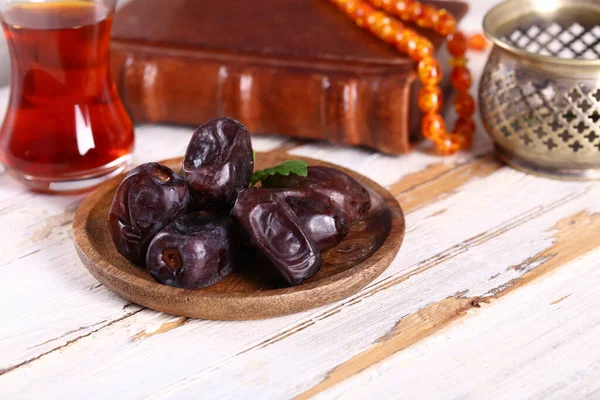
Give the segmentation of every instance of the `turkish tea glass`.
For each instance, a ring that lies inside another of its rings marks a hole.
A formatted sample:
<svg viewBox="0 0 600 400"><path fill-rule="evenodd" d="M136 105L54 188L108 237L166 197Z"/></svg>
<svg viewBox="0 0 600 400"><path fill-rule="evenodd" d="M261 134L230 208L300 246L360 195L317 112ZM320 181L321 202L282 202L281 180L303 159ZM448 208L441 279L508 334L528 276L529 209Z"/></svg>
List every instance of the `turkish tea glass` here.
<svg viewBox="0 0 600 400"><path fill-rule="evenodd" d="M133 125L120 100L110 75L109 51L111 26L117 0L50 0L12 1L0 0L0 18L9 49L11 61L10 95L8 107L0 132L0 160L11 175L36 191L62 193L86 190L121 172L129 162L134 143Z"/></svg>

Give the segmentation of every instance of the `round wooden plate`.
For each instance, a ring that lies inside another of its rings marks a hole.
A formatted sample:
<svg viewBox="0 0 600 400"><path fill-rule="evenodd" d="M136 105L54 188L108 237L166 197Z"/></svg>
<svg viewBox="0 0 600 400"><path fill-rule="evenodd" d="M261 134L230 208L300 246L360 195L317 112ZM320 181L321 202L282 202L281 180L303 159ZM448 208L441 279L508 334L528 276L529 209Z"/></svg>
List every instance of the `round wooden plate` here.
<svg viewBox="0 0 600 400"><path fill-rule="evenodd" d="M354 226L346 239L339 245L323 254L324 261L321 271L312 278L295 287L277 287L278 283L255 274L246 272L235 273L213 286L197 290L179 289L157 283L145 270L130 263L118 253L110 238L107 227L107 216L114 193L123 176L117 177L101 186L84 201L76 213L73 225L74 239L79 256L91 274L107 287L128 300L155 310L182 316L218 320L242 320L266 318L290 314L318 307L342 299L355 293L377 277L390 265L400 248L404 237L405 225L403 212L396 199L386 190L374 182L352 171L333 166L353 176L371 191L373 206L367 218ZM257 168L262 169L292 158L284 154L257 153ZM181 168L181 158L161 162L177 171ZM319 160L306 159L309 165L334 166Z"/></svg>

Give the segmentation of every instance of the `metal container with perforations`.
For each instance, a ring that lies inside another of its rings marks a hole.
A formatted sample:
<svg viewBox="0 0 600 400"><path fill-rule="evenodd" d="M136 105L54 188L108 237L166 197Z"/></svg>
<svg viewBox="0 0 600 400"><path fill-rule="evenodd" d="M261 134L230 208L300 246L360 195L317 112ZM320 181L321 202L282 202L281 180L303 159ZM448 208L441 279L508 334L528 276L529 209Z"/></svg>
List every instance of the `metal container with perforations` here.
<svg viewBox="0 0 600 400"><path fill-rule="evenodd" d="M484 29L494 45L483 74L479 92L480 110L485 127L495 142L499 157L511 165L528 172L564 179L600 179L600 0L507 0L489 11L484 20Z"/></svg>

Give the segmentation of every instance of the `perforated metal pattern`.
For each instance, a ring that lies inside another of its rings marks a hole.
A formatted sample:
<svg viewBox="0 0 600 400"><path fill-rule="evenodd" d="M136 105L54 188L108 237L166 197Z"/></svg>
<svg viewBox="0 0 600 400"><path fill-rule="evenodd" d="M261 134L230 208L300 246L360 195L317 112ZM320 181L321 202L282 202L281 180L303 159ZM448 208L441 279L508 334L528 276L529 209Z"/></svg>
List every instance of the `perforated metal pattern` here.
<svg viewBox="0 0 600 400"><path fill-rule="evenodd" d="M515 156L548 165L558 165L562 168L600 168L600 70L594 77L578 78L578 68L548 68L547 64L544 70L539 70L539 64L523 62L518 57L496 47L493 51L484 71L480 87L480 105L483 119L487 129L498 145ZM530 28L521 28L506 36L505 40L513 45L528 51L537 50L536 53L565 58L588 58L600 59L600 28L586 31L581 25L575 24L563 29L557 24L553 23L546 26L536 25ZM551 45L556 41L561 45ZM584 43L583 47L577 43Z"/></svg>
<svg viewBox="0 0 600 400"><path fill-rule="evenodd" d="M505 42L513 46L536 54L571 59L575 58L588 59L596 59L600 58L600 26L596 26L588 30L578 23L574 23L567 26L563 26L555 22L540 22L532 26L516 28L512 33L501 38Z"/></svg>
<svg viewBox="0 0 600 400"><path fill-rule="evenodd" d="M575 152L597 152L600 157L600 87L579 81L559 82L544 78L538 74L516 69L495 58L493 68L487 68L481 83L481 106L486 116L486 122L493 131L501 132L505 142L520 142L521 146L545 148L548 153L560 149Z"/></svg>

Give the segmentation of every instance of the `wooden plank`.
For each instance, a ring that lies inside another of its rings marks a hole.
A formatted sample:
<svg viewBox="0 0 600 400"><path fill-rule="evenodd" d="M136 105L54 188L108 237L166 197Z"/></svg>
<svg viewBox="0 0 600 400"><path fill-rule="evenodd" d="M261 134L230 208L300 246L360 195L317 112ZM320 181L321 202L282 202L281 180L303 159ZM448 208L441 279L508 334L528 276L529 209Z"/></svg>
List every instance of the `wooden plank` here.
<svg viewBox="0 0 600 400"><path fill-rule="evenodd" d="M470 249L474 254L465 253L453 261L445 263L445 267L432 271L427 279L421 275L411 277L412 282L408 281L398 287L398 292L402 292L402 296L380 297L373 302L362 300L368 304L362 307L353 300L347 306L353 310L342 310L339 314L344 322L330 320L323 324L316 320L314 325L303 330L298 334L260 349L242 360L238 359L222 366L220 372L207 373L198 376L184 388L188 390L210 384L216 386L217 394L224 395L219 389L220 384L225 385L225 377L236 373L249 360L257 360L266 365L278 365L280 356L298 347L302 349L300 360L286 360L288 370L295 370L301 365L322 369L334 359L356 350L356 342L371 334L374 325L380 324L389 314L401 316L406 307L395 313L395 301L413 302L432 285L431 290L434 294L449 293L461 293L461 296L473 295L473 299L459 300L462 304L442 309L451 311L446 315L452 319L455 312L464 313L464 305L479 304L473 300L498 294L499 289L515 284L517 278L511 278L505 283L500 283L514 270L511 265L523 265L522 271L540 267L540 272L550 270L565 260L556 259L533 266L529 257L519 262L514 262L513 256L520 253L528 246L549 246L537 252L543 259L546 252L553 253L553 249L561 248L560 233L554 231L553 227L561 227L571 223L570 213L582 205L574 203L568 207L564 206L545 214L543 219L552 220L556 211L563 216L556 224L550 225L548 234L557 236L544 244L539 238L540 221L531 220L526 224L504 234L481 248ZM287 396L295 394L294 391L313 375L308 374L297 377L298 385L289 384L284 390L261 386L261 395L270 396ZM473 274L482 274L480 283L467 290L464 286L455 286L455 281L477 266L477 270ZM436 321L425 319L422 324L415 325L416 330L406 331L403 340L419 333L430 325L439 328ZM394 328L381 329L385 334L372 339L368 349L393 336ZM505 250L497 248L499 240L515 247L507 260L497 261ZM229 385L230 390L233 385L240 392L233 392L239 394L249 390L256 395L260 394L250 388L235 383ZM580 226L573 235L588 228L584 218L574 224ZM420 308L415 304L415 310L426 310L416 320L428 315L437 309ZM385 351L380 355L385 358L397 350L392 347L383 346ZM281 382L286 380L284 373L270 377L273 381ZM319 373L327 379L331 377L335 369ZM374 304L386 304L384 308L374 311ZM496 264L497 269L488 269L491 265L483 264L489 259L489 264ZM351 328L361 326L360 332L353 332ZM341 330L350 338L335 333ZM598 236L598 226L592 236ZM334 324L337 328L332 328L328 324ZM336 341L343 341L338 347ZM183 379L176 384L184 384ZM369 312L375 314L368 317ZM215 374L219 377L215 382ZM526 274L524 281L529 278Z"/></svg>
<svg viewBox="0 0 600 400"><path fill-rule="evenodd" d="M486 177L504 167L492 155L486 155L464 164L459 164L449 169L433 166L441 174L426 181L421 181L420 184L413 186L409 189L403 189L406 185L404 179L393 185L391 192L397 196L403 208L406 212L410 212L451 195L459 188L467 183L477 179ZM411 181L414 177L414 174L407 178ZM430 174L430 168L426 172Z"/></svg>
<svg viewBox="0 0 600 400"><path fill-rule="evenodd" d="M23 221L30 221L31 227L35 227L34 233L27 229L19 231L20 235L13 235L7 231L1 236L8 241L14 241L9 247L12 251L5 259L7 264L16 259L20 262L12 266L19 268L20 265L35 265L41 271L32 271L31 275L38 275L50 289L55 282L63 290L60 280L65 278L60 275L47 276L48 268L43 266L49 253L55 255L55 260L65 263L77 272L73 277L78 281L84 280L86 287L95 288L96 282L82 270L75 269L79 262L76 258L69 259L72 248L70 243L64 242L65 235L68 233L73 214L83 196L60 197L46 196L40 201L39 196L23 190L20 195L22 200L18 202L12 202L11 212L7 212L8 223L3 226L9 227L14 224L29 225ZM31 338L35 344L27 342L28 351L22 351L20 357L15 364L34 358L56 346L60 346L72 338L82 334L93 328L110 322L121 317L125 311L121 309L128 305L117 297L111 296L109 301L103 301L100 305L90 308L82 307L78 309L82 314L76 313L69 318L58 318L60 323L43 326L53 326L52 332L36 329L37 339ZM165 148L177 155L184 148L191 130L183 128L170 132L168 136L164 134L164 128L151 126L138 129L138 135L148 140L138 140L137 163L157 158L156 151L165 154ZM32 294L25 297L37 303L56 306L56 291L50 290L42 293L41 298ZM25 325L20 329L15 329L15 340L20 340L29 328ZM268 150L272 143L271 138L265 138L263 143L259 142L257 147ZM5 187L7 191L21 187L7 177L10 187ZM39 310L44 315L53 315L49 310ZM23 309L33 308L33 304L23 304ZM20 346L10 346L16 352L21 351ZM74 292L64 297L69 303ZM17 317L24 311L17 308ZM40 213L31 213L32 208ZM29 240L32 236L38 240ZM28 255L36 256L28 259ZM25 295L21 292L13 294ZM30 207L35 203L37 207Z"/></svg>
<svg viewBox="0 0 600 400"><path fill-rule="evenodd" d="M399 398L437 398L442 392L446 398L488 398L492 395L498 399L528 398L551 399L592 399L600 397L600 351L596 340L600 335L600 299L596 284L600 279L600 251L596 250L581 258L575 260L545 277L478 309L474 307L468 311L469 317L458 321L427 339L356 375L316 397L326 399L349 398L386 398L390 393Z"/></svg>
<svg viewBox="0 0 600 400"><path fill-rule="evenodd" d="M469 297L458 296L445 299L440 302L431 304L406 318L400 320L393 330L377 341L375 345L329 372L326 379L297 398L302 399L309 398L382 361L393 354L414 344L464 315L468 310L492 299L503 296L548 272L566 264L600 246L600 214L590 214L583 211L560 221L551 230L555 236L551 246L517 265L508 266L507 270L528 270L524 275L488 292L485 296Z"/></svg>
<svg viewBox="0 0 600 400"><path fill-rule="evenodd" d="M5 356L0 358L0 372L42 355L92 331L110 324L129 314L137 307L108 292L83 268L74 251L70 236L73 215L84 195L66 196L41 195L27 191L17 182L6 175L1 175L0 183L0 272L4 278L0 281L0 297L4 302L13 304L4 314L8 334L0 336L0 352ZM147 126L137 128L137 146L133 164L182 155L185 149L193 128L182 128ZM260 151L272 151L287 143L286 139L259 136L253 138L253 146ZM0 99L5 99L6 91L0 94ZM14 282L27 282L26 286ZM10 300L16 298L22 299L18 302ZM72 309L74 303L79 305Z"/></svg>
<svg viewBox="0 0 600 400"><path fill-rule="evenodd" d="M317 310L273 320L233 323L189 320L149 311L128 303L105 290L80 265L68 239L70 221L81 196L59 197L32 195L0 171L0 296L5 305L0 345L0 398L34 397L43 389L45 397L140 397L184 397L199 393L204 398L290 397L316 394L322 398L394 396L401 397L480 397L589 398L600 397L600 356L593 339L600 335L597 292L600 227L599 186L593 183L555 182L523 175L503 167L488 155L491 147L486 136L479 134L474 151L444 159L431 154L429 143L421 143L414 154L396 159L361 149L341 148L268 137L255 138L254 147L320 158L354 169L389 187L406 207L409 232L402 252L385 274L354 297ZM192 128L139 127L135 163L181 155ZM0 91L0 112L6 103L6 91ZM476 64L481 65L486 55L475 55ZM111 382L98 391L98 382Z"/></svg>
<svg viewBox="0 0 600 400"><path fill-rule="evenodd" d="M163 360L161 371L149 372L150 386L127 393L135 396L153 393L168 395L160 388L210 388L209 394L216 398L223 394L220 387L228 387L238 395L287 396L300 393L319 383L330 370L371 347L395 327L403 317L466 290L470 296L486 296L540 265L533 264L519 269L507 267L520 264L553 245L555 239L552 231L540 234L564 219L579 212L600 194L594 185L547 181L503 168L484 178L472 180L452 195L407 215L412 227L405 247L392 267L379 281L357 296L339 304L309 313L273 320L236 324L193 321L164 333L131 343L138 333L158 330L173 319L146 310L99 331L91 337L84 337L63 348L4 375L0 379L10 378L16 390L26 390L24 376L42 379L48 372L48 366L58 362L68 366L60 373L68 376L86 365L87 373L77 375L78 380L56 387L51 385L51 377L45 378L51 394L58 395L74 394L71 390L88 388L97 369L101 368L107 379L118 383L135 364L151 362L144 358L152 347L152 356ZM284 383L290 370L297 370L302 366L295 381L275 388L249 384L267 369L271 380ZM178 366L182 359L172 354L184 354L190 347L203 354L202 361L186 358L186 374ZM105 343L102 355L89 361L87 355L98 342ZM438 241L422 247L423 237L436 237ZM286 358L284 367L281 354L303 354L292 360ZM135 349L136 356L128 360L119 355ZM522 188L513 196L505 196L507 188ZM452 213L435 214L439 208L452 209ZM251 368L255 360L262 368ZM117 383L114 390L124 390Z"/></svg>
<svg viewBox="0 0 600 400"><path fill-rule="evenodd" d="M0 344L11 349L11 353L18 354L17 358L11 360L12 364L0 366L6 370L60 346L71 340L99 327L104 326L121 317L129 311L129 304L98 286L96 281L80 266L80 261L74 256L71 242L65 240L69 232L73 214L82 196L65 201L69 204L66 211L61 212L63 198L48 197L47 202L40 202L34 195L24 192L26 200L0 221L10 221L5 227L31 220L31 229L24 229L21 236L13 237L8 229L0 232L6 240L19 239L17 244L11 246L14 250L11 257L4 258L6 266L11 265L14 276L3 281L7 284L13 279L19 279L21 272L27 270L28 275L36 277L46 290L32 287L32 293L10 284L2 293L8 297L19 296L26 299L13 309L12 320L21 324L12 327L13 334L11 341L0 340ZM82 286L87 288L91 293L85 293L84 299L78 301L80 307L73 311L64 308L71 304ZM35 208L44 214L52 214L43 222L39 224L40 214L31 215L30 206L34 203L46 206ZM29 315L26 310L36 309L43 318L36 321L21 317ZM30 330L31 323L41 324L45 329ZM76 285L68 284L65 288L65 278L72 279ZM36 241L20 237L23 236L36 237ZM49 200L61 200L58 205ZM69 271L67 276L62 272L65 268ZM47 260L51 254L53 259Z"/></svg>
<svg viewBox="0 0 600 400"><path fill-rule="evenodd" d="M199 388L209 397L218 398L233 380L231 393L242 395L297 395L327 380L323 378L384 343L377 362L365 356L375 367L396 353L403 333L417 341L479 303L481 297L500 296L532 277L569 262L569 258L553 256L575 247L570 257L575 259L589 249L568 241L555 232L568 232L571 215L578 221L588 214L578 214L599 195L591 185L548 182L503 169L490 158L472 159L463 155L441 161L437 157L420 154L402 161L354 149L325 149L321 157L357 169L363 168L396 191L409 210L411 243L384 276L357 296L339 304L309 313L273 320L238 324L189 321L140 309L125 303L122 310L113 303L122 301L95 284L88 286L93 296L85 304L80 300L82 279L60 234L68 218L60 214L68 204L52 204L49 213L51 229L40 229L37 242L44 245L9 266L12 270L29 272L31 263L40 265L30 276L35 276L36 284L30 303L8 315L8 321L17 321L25 315L22 335L0 340L0 347L13 363L19 345L28 344L33 349L20 364L10 364L0 379L0 393L4 393L6 378L18 383L4 394L27 394L26 382L32 377L49 386L48 395L74 395L94 388L94 379L102 370L103 378L117 383L102 394L116 394L177 396L183 390ZM157 358L161 360L161 371L148 372L150 388L127 387L125 381L137 363L150 364ZM155 127L148 154L176 150L172 136L167 141L164 128ZM8 198L24 196L26 208L34 204L36 199L14 188L5 192L8 208L21 203ZM52 385L56 372L76 376L77 371L86 371L80 379L62 387ZM46 300L51 321L43 321L26 315ZM314 156L323 146L307 145L292 149L294 153ZM40 335L31 340L32 327L58 325L53 338L48 330L33 329ZM106 344L98 358L87 360L99 343ZM282 354L302 354L283 365L279 359ZM110 309L119 311L106 320L97 319ZM503 259L505 248L516 248L509 260ZM64 371L54 371L50 366L58 363L67 366ZM269 388L271 381L286 382L279 388ZM432 238L437 240L424 248L418 244ZM88 315L93 315L89 325L79 325ZM301 370L291 383L287 374ZM79 313L65 307L78 303ZM505 199L506 193L514 188L513 199ZM14 273L10 281L22 278L21 273ZM499 199L498 204L484 205L491 199ZM473 272L473 264L485 264ZM540 230L557 228L540 235ZM360 325L365 331L355 332ZM586 241L593 248L596 242ZM193 348L193 357L186 357Z"/></svg>
<svg viewBox="0 0 600 400"><path fill-rule="evenodd" d="M109 323L125 315L128 304L121 299L96 286L96 282L82 269L77 269L79 262L73 254L70 241L66 241L75 209L83 196L42 196L28 192L7 176L2 178L7 185L0 185L0 211L5 204L5 213L0 212L0 237L5 241L2 247L6 253L0 262L0 266L10 264L15 272L14 279L19 279L20 270L29 269L29 276L38 276L46 291L28 293L20 288L17 294L9 288L4 294L30 299L14 309L14 334L9 342L0 339L0 346L5 345L11 349L11 354L20 354L8 364L0 364L0 369L14 366L32 359L96 328ZM185 148L193 128L153 126L137 127L137 145L134 164L181 155ZM299 143L275 137L253 137L253 144L258 150L265 151L280 149L288 150L310 151L316 145L312 144L297 147ZM83 286L93 291L100 290L100 296L108 296L108 300L90 299L83 302L76 312L63 311L78 295L78 288ZM38 321L45 329L31 329L32 320L20 317L27 314L28 309L37 309L40 314L59 321L51 324L46 321ZM449 161L438 157L421 158L416 155L406 159L413 170L426 167L432 159ZM383 167L390 163L403 164L401 159L371 153L370 159ZM341 151L354 159L362 158L366 150L346 149ZM396 173L396 169L381 168L381 178L385 181L390 181ZM76 284L65 285L65 268L69 268L67 276ZM25 225L25 229L20 229L16 235L8 227ZM461 155L455 159L468 164L469 155ZM436 178L435 174L428 174L429 179ZM6 92L0 98L5 100ZM348 159L347 164L352 165L352 161ZM53 290L55 285L61 290Z"/></svg>

